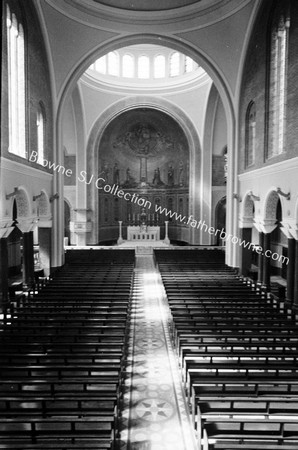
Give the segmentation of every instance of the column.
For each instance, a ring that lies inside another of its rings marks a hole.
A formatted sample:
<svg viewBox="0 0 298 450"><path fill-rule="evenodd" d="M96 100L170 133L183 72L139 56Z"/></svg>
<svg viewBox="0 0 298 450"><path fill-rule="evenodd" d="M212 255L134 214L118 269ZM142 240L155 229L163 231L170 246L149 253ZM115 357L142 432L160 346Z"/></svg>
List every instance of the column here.
<svg viewBox="0 0 298 450"><path fill-rule="evenodd" d="M270 249L270 239L271 233L267 233L265 234L264 235L264 241L263 254L264 252L263 261L263 283L270 291L270 284L271 266L271 260L270 258L265 256L265 252Z"/></svg>
<svg viewBox="0 0 298 450"><path fill-rule="evenodd" d="M294 289L295 271L295 267L297 272L298 266L295 265L295 253L296 242L294 238L288 238L288 254L289 262L287 268L287 286L286 301L290 304L292 304L294 297Z"/></svg>
<svg viewBox="0 0 298 450"><path fill-rule="evenodd" d="M264 245L264 234L263 232L259 232L259 244L262 249L262 252L259 253L258 260L258 282L262 284L263 280L263 261L264 257L263 253Z"/></svg>
<svg viewBox="0 0 298 450"><path fill-rule="evenodd" d="M170 241L168 237L168 221L165 221L165 235L164 242L169 245L170 243Z"/></svg>
<svg viewBox="0 0 298 450"><path fill-rule="evenodd" d="M0 312L2 312L5 308L8 301L8 251L7 238L1 238L0 241Z"/></svg>
<svg viewBox="0 0 298 450"><path fill-rule="evenodd" d="M117 242L117 244L119 244L123 243L124 239L123 241L122 232L122 221L117 222L119 223L119 236Z"/></svg>
<svg viewBox="0 0 298 450"><path fill-rule="evenodd" d="M241 246L240 249L240 274L244 276L247 276L251 267L252 254L250 249L246 247L247 248L245 248ZM240 229L241 240L250 243L252 235L251 228L244 228Z"/></svg>
<svg viewBox="0 0 298 450"><path fill-rule="evenodd" d="M51 228L39 228L38 232L39 248L39 253L41 265L43 269L45 277L50 275L51 261Z"/></svg>
<svg viewBox="0 0 298 450"><path fill-rule="evenodd" d="M33 231L29 231L31 232L27 232L23 233L23 281L25 286L30 287L34 284L34 266L33 243Z"/></svg>

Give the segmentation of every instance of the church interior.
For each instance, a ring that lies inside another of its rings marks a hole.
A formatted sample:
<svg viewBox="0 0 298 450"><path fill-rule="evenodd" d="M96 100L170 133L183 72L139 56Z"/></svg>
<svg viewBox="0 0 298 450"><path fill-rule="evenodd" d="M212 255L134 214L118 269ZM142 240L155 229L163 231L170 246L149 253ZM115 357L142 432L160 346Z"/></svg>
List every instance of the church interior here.
<svg viewBox="0 0 298 450"><path fill-rule="evenodd" d="M0 181L0 449L23 450L109 450L298 450L298 89L298 3L294 0L33 0L3 0L2 7L1 136Z"/></svg>

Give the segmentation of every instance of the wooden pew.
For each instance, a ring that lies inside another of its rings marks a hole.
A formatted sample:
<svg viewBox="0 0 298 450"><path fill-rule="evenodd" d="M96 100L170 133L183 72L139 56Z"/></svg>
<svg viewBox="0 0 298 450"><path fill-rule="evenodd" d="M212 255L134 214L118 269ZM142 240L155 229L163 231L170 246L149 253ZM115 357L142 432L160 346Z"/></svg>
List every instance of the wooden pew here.
<svg viewBox="0 0 298 450"><path fill-rule="evenodd" d="M212 418L203 420L202 432L199 436L198 443L200 448L204 450L218 450L217 444L221 444L226 441L233 442L241 449L241 442L246 441L258 442L260 449L263 448L263 444L284 443L293 445L293 449L298 446L298 439L297 435L298 423L298 417L282 418L283 417L267 419L265 418L259 418L251 419L245 416L240 417L224 418L217 417L215 422Z"/></svg>

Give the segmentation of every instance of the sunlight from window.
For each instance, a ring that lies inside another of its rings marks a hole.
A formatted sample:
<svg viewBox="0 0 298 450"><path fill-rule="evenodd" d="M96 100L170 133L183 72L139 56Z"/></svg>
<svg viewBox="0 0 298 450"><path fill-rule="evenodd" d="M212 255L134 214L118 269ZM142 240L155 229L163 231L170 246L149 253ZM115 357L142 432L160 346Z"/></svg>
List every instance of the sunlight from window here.
<svg viewBox="0 0 298 450"><path fill-rule="evenodd" d="M164 78L165 76L165 58L163 55L159 55L155 57L154 62L154 77L157 78Z"/></svg>
<svg viewBox="0 0 298 450"><path fill-rule="evenodd" d="M178 76L180 72L180 56L178 52L176 52L172 54L170 60L170 75L171 77Z"/></svg>
<svg viewBox="0 0 298 450"><path fill-rule="evenodd" d="M41 106L39 104L39 109L37 113L37 145L38 157L37 162L38 164L42 164L44 156L44 152L45 132L44 134L45 128L45 120L43 111Z"/></svg>
<svg viewBox="0 0 298 450"><path fill-rule="evenodd" d="M8 98L9 120L9 152L25 158L26 154L25 123L26 125L25 106L25 54L24 33L22 25L18 21L15 14L11 14L9 7L7 6L7 30L8 84Z"/></svg>
<svg viewBox="0 0 298 450"><path fill-rule="evenodd" d="M159 46L153 46L153 52L150 46L144 50L143 47L133 46L117 50L109 53L103 56L90 65L90 69L94 70L103 75L121 77L129 79L155 80L159 81L163 79L172 78L191 74L199 68L198 64L190 57L178 52L174 52L170 49Z"/></svg>
<svg viewBox="0 0 298 450"><path fill-rule="evenodd" d="M119 76L119 59L118 54L114 52L110 52L108 55L108 73L111 75L115 76Z"/></svg>
<svg viewBox="0 0 298 450"><path fill-rule="evenodd" d="M99 73L106 74L107 72L107 67L106 56L104 56L100 58L95 62L95 67L94 67Z"/></svg>
<svg viewBox="0 0 298 450"><path fill-rule="evenodd" d="M130 55L126 55L128 54L124 55L122 60L123 70L123 76L129 78L133 78L134 76L134 58Z"/></svg>
<svg viewBox="0 0 298 450"><path fill-rule="evenodd" d="M144 79L145 79L149 78L150 72L149 56L140 56L138 60L138 77Z"/></svg>

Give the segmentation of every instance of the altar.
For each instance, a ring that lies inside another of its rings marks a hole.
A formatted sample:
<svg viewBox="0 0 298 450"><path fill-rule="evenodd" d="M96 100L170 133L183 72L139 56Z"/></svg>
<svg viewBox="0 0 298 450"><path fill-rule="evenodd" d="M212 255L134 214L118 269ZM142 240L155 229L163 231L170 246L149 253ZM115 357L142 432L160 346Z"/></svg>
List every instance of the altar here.
<svg viewBox="0 0 298 450"><path fill-rule="evenodd" d="M127 240L130 241L141 241L145 242L152 241L159 241L160 239L160 227L158 226L153 226L141 225L139 226L128 226L127 229Z"/></svg>

